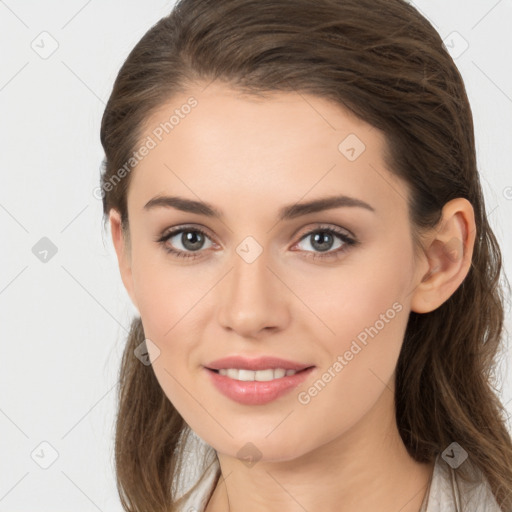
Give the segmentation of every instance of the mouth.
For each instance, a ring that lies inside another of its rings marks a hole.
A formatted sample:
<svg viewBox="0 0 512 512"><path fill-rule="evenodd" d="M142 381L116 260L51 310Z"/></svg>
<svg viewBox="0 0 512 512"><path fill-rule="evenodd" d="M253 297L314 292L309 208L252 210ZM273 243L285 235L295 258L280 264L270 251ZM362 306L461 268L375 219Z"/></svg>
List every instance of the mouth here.
<svg viewBox="0 0 512 512"><path fill-rule="evenodd" d="M250 382L254 381L261 382L266 382L286 378L312 369L315 366L311 366L298 370L279 368L271 368L260 370L256 370L232 368L223 368L221 369L205 368L212 372L229 378L235 380L246 382Z"/></svg>
<svg viewBox="0 0 512 512"><path fill-rule="evenodd" d="M231 400L244 405L265 405L291 392L306 381L315 371L316 366L310 366L300 369L268 368L260 370L255 370L232 368L212 368L204 367L210 381L219 392Z"/></svg>

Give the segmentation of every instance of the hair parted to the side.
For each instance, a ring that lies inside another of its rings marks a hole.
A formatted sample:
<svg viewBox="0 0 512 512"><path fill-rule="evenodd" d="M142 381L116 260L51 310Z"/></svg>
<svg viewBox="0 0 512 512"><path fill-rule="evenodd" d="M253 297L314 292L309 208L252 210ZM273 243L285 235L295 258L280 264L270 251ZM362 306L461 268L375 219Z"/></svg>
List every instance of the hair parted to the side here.
<svg viewBox="0 0 512 512"><path fill-rule="evenodd" d="M512 444L505 420L506 411L497 397L495 368L504 330L504 297L501 277L501 252L486 216L484 200L477 168L472 114L462 77L435 29L405 0L180 0L170 14L155 24L132 50L118 74L102 119L101 138L107 162L101 180L105 223L111 208L118 210L128 231L127 196L130 173L112 187L105 186L130 157L140 140L144 124L153 111L189 86L219 80L249 95L275 91L310 93L347 107L361 119L383 131L388 145L386 160L389 170L404 180L410 190L409 212L415 242L423 229L436 227L444 203L459 196L468 199L474 207L477 234L471 268L463 283L445 303L428 314L411 313L397 367L395 397L397 426L410 455L419 462L430 462L452 442L460 443L487 479L502 510L512 510ZM133 351L145 339L141 318L135 318L129 334L121 366L115 450L117 484L124 509L131 512L159 512L175 510L175 483L182 473L182 441L191 431L160 388L151 366L142 365Z"/></svg>

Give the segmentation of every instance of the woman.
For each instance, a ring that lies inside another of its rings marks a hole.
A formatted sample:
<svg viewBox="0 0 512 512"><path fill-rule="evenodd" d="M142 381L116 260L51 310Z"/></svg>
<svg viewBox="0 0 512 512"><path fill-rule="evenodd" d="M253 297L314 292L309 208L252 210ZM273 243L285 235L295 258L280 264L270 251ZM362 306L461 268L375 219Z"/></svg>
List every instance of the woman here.
<svg viewBox="0 0 512 512"><path fill-rule="evenodd" d="M122 280L141 317L134 319L122 362L116 435L116 469L121 500L126 511L297 511L512 511L512 443L491 377L500 345L503 321L500 249L487 220L476 162L472 115L461 76L433 27L404 0L182 0L140 40L121 68L102 119L101 137L107 161L101 182L105 220L109 220ZM194 468L199 478L184 481Z"/></svg>

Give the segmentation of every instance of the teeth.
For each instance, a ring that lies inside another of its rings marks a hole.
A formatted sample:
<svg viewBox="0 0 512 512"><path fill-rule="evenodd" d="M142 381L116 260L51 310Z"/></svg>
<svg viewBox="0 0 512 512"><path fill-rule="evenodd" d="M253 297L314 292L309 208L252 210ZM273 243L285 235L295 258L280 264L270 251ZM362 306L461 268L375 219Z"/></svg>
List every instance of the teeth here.
<svg viewBox="0 0 512 512"><path fill-rule="evenodd" d="M268 381L286 376L293 375L298 372L296 370L274 369L269 369L254 371L243 369L220 369L219 374L236 380L245 381Z"/></svg>

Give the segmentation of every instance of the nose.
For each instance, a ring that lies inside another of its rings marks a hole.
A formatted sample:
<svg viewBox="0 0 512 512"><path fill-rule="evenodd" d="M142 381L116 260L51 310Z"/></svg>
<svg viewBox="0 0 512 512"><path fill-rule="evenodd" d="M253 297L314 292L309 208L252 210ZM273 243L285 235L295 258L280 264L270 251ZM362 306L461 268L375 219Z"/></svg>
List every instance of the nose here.
<svg viewBox="0 0 512 512"><path fill-rule="evenodd" d="M218 290L218 322L225 329L234 331L242 337L256 338L264 331L285 329L290 320L289 301L291 293L279 277L274 269L270 268L265 251L256 260L248 262L236 254L233 259L233 268L226 277L222 288Z"/></svg>

